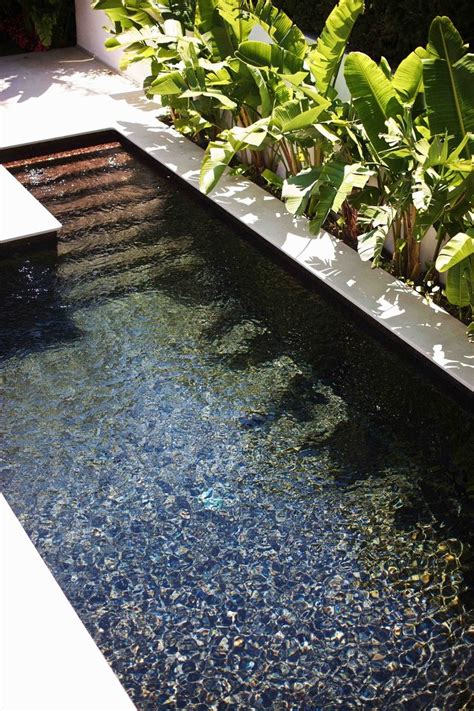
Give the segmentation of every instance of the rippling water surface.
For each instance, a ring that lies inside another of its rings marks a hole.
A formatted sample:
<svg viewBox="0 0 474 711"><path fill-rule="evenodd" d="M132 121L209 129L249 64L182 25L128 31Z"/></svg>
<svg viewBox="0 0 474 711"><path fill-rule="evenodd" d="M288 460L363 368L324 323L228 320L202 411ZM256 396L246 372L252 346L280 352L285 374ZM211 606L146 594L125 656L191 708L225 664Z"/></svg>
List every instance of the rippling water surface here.
<svg viewBox="0 0 474 711"><path fill-rule="evenodd" d="M2 490L38 549L139 709L472 709L474 673L471 535L472 525L472 418L433 387L413 365L361 330L344 311L299 284L257 248L167 179L114 143L17 163L11 169L64 224L58 253L39 251L0 262L2 388L4 403L0 416L3 435Z"/></svg>

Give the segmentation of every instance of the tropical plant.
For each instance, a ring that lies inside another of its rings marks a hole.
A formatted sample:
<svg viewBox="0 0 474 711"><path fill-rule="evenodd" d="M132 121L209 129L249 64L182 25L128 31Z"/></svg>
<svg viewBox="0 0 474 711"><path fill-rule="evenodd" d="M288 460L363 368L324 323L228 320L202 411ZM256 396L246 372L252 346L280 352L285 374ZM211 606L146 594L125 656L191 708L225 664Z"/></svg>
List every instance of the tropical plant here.
<svg viewBox="0 0 474 711"><path fill-rule="evenodd" d="M472 10L472 0L458 0L454 3L450 0L415 0L370 0L366 5L366 11L354 29L350 42L351 48L368 54L378 62L382 56L387 57L392 65L396 66L410 53L413 48L424 43L433 17L448 14L456 26L462 27L465 38L474 38L474 14ZM284 10L303 31L314 36L320 33L327 17L334 4L334 0L319 0L313 3L306 0L274 0L276 6Z"/></svg>
<svg viewBox="0 0 474 711"><path fill-rule="evenodd" d="M329 17L323 32L315 45L311 45L297 27L268 0L198 0L195 4L166 0L161 6L145 0L98 0L94 6L105 10L116 24L114 36L105 43L108 48L125 48L123 66L131 61L151 60L151 73L144 83L148 97L159 96L163 104L170 107L175 127L182 132L205 141L208 145L201 173L201 186L206 192L214 188L225 169L235 158L248 161L270 182L281 182L276 172L280 166L288 176L313 165L322 165L325 155L347 151L347 141L342 131L345 123L341 102L337 101L334 84L348 38L356 19L363 9L363 0L342 0ZM257 27L266 33L267 41L256 39L253 34Z"/></svg>
<svg viewBox="0 0 474 711"><path fill-rule="evenodd" d="M259 103L254 108L257 121L243 132L236 128L223 132L216 141L209 144L201 172L201 185L206 192L214 187L223 171L223 163L227 164L237 152L249 147L265 153L264 161L256 162L265 179L275 186L282 182L275 171L280 167L285 175L294 175L315 166L321 167L327 155L343 154L347 144L340 134L345 124L342 105L337 99L334 84L351 30L358 16L363 10L363 0L342 0L333 10L318 41L312 46L282 12L277 11L267 0L257 2L250 13L253 28L257 25L264 27L273 43L251 40L242 41L235 54L245 70L251 72L259 89Z"/></svg>
<svg viewBox="0 0 474 711"><path fill-rule="evenodd" d="M425 266L420 263L420 244L432 225L437 230L437 243L433 258L433 263L446 236L462 230L465 223L469 221L474 187L472 153L474 122L474 105L470 83L474 77L474 57L469 53L454 25L446 16L433 19L426 49L418 48L405 59L393 74L385 60L378 65L366 55L352 52L346 59L345 76L360 124L362 142L368 154L368 163L376 171L378 190L357 196L362 221L369 229L359 236L359 248L362 258L379 263L389 232L393 235L393 268L397 274L417 281ZM427 279L433 276L433 267L427 269Z"/></svg>

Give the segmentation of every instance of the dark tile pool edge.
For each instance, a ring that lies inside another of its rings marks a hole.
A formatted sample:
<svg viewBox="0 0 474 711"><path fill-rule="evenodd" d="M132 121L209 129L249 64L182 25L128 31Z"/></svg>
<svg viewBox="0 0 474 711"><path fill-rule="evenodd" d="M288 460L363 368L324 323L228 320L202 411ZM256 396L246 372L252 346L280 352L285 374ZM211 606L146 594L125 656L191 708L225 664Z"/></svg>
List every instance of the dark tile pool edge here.
<svg viewBox="0 0 474 711"><path fill-rule="evenodd" d="M4 242L0 242L0 258L19 252L23 252L31 248L53 248L57 243L59 235L59 229L58 231L39 233Z"/></svg>
<svg viewBox="0 0 474 711"><path fill-rule="evenodd" d="M89 146L96 143L118 140L129 150L137 154L155 168L175 180L193 197L206 204L223 219L239 229L246 238L250 239L309 288L320 290L327 297L336 298L338 304L350 311L352 316L382 342L389 343L408 359L421 365L429 376L433 384L469 411L474 405L474 366L470 383L429 357L416 342L416 338L403 337L374 315L356 299L348 298L330 283L272 241L270 237L259 232L211 195L205 195L200 191L196 180L191 180L188 173L161 160L159 151L153 152L157 144L152 144L149 151L143 144L143 140L131 133L125 133L119 125L86 132L72 132L57 138L49 138L42 141L0 148L0 163L36 157L55 151L63 151ZM153 121L138 126L143 129L151 128L170 135L179 141L180 146L173 146L176 152L186 150L184 146L189 147L190 151L202 153L202 149L152 116ZM251 190L281 206L282 213L286 212L285 205L252 182ZM374 270L359 262L364 278L371 278ZM355 252L342 243L337 243L342 252ZM423 306L427 315L432 309L416 300L413 305ZM231 175L226 175L221 182L239 181ZM444 317L463 327L455 318L444 312ZM259 206L252 204L253 211L257 211ZM393 277L383 272L386 277L394 281ZM400 284L406 292L406 287Z"/></svg>

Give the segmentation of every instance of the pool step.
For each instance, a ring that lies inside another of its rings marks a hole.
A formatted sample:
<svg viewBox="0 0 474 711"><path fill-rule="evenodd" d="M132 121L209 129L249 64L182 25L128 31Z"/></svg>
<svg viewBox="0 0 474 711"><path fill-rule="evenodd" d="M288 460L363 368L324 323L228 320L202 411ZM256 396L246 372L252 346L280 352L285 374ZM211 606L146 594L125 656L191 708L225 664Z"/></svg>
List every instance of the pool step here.
<svg viewBox="0 0 474 711"><path fill-rule="evenodd" d="M25 244L55 239L61 224L4 166L0 166L0 248L10 248Z"/></svg>

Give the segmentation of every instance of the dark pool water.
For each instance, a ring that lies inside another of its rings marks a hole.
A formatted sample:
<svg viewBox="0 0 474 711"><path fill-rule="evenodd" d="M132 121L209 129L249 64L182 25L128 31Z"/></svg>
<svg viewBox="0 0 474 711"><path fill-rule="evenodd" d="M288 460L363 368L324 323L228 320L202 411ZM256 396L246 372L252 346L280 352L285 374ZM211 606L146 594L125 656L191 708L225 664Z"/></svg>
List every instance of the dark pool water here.
<svg viewBox="0 0 474 711"><path fill-rule="evenodd" d="M269 257L167 179L114 143L15 164L11 169L65 225L58 254L41 251L5 259L0 264L2 388L2 490L38 549L139 709L471 709L474 690L474 626L472 589L473 419L439 391L411 363L363 331L345 311L298 283Z"/></svg>

